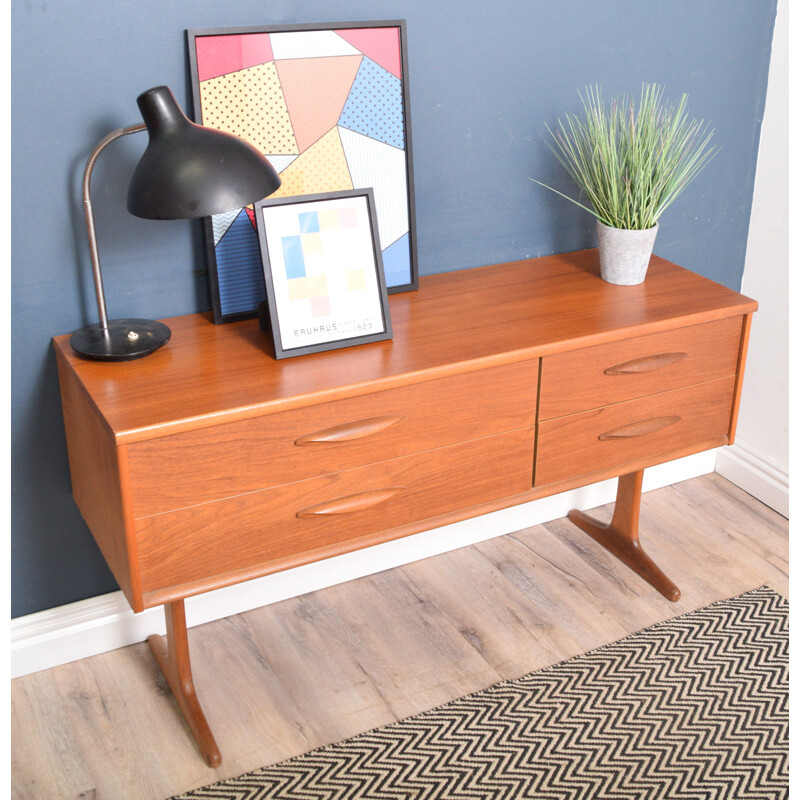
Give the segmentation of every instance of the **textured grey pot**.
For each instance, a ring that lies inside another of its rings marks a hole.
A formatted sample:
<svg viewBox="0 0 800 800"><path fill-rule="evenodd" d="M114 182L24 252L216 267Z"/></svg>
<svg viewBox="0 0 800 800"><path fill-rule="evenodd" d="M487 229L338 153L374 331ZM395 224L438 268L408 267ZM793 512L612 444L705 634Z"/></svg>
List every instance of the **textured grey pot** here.
<svg viewBox="0 0 800 800"><path fill-rule="evenodd" d="M602 279L612 284L625 285L641 284L645 278L658 228L658 223L648 230L631 230L608 227L598 220L597 226L601 274Z"/></svg>

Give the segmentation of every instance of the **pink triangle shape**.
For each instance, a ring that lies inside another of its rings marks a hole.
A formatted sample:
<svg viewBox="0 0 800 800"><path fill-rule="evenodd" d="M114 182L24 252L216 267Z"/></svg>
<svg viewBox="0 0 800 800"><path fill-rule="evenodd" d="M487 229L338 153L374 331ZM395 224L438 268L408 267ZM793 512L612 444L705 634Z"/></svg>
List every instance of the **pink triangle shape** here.
<svg viewBox="0 0 800 800"><path fill-rule="evenodd" d="M200 36L195 39L198 71L198 80L202 81L272 61L273 57L269 34L264 33Z"/></svg>
<svg viewBox="0 0 800 800"><path fill-rule="evenodd" d="M398 78L402 78L402 67L399 34L399 28L394 27L390 28L365 28L336 30L336 33L369 58Z"/></svg>

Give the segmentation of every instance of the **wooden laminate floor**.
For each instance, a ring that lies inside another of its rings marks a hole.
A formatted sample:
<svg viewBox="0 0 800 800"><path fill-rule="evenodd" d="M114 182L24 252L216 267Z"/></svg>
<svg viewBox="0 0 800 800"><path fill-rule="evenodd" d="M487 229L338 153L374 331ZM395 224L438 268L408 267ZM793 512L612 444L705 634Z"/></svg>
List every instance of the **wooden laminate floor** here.
<svg viewBox="0 0 800 800"><path fill-rule="evenodd" d="M788 597L788 521L714 473L644 494L641 516L642 537L651 556L683 590L679 603L668 602L566 520L560 520L191 629L190 639L196 688L223 755L221 768L206 768L144 643L16 679L12 684L12 797L21 800L157 800L278 761L416 713L507 678L516 677L612 641L660 621L765 584ZM596 511L599 518L610 519L611 506Z"/></svg>

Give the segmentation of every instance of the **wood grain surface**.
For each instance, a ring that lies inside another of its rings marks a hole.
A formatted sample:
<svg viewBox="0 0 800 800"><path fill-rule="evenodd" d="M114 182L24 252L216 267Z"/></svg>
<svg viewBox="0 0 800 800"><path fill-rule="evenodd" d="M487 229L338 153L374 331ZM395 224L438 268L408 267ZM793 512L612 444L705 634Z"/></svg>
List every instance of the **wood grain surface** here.
<svg viewBox="0 0 800 800"><path fill-rule="evenodd" d="M732 318L579 350L544 358L542 364L542 381L539 419L545 420L681 387L736 375L742 327L742 317Z"/></svg>
<svg viewBox="0 0 800 800"><path fill-rule="evenodd" d="M342 553L358 548L363 534L385 531L387 541L396 526L527 491L532 485L534 430L522 429L352 469L137 520L142 587L145 594L173 586L205 579L223 586L226 574L263 563L265 573L271 560L294 557L300 562L314 560L315 551L335 544ZM305 518L298 514L323 503L328 504L362 494L392 490L382 503L352 507L352 513Z"/></svg>
<svg viewBox="0 0 800 800"><path fill-rule="evenodd" d="M119 442L131 442L226 421L237 420L483 368L752 312L758 304L734 291L654 256L645 282L637 286L616 286L600 280L597 250L585 251L421 277L419 291L393 295L389 298L394 335L393 340L278 361L270 357L268 342L254 319L215 327L209 314L191 315L164 320L173 331L169 344L145 359L115 364L79 359L69 348L69 336L56 337L55 344L80 379ZM164 384L180 387L180 391L164 391Z"/></svg>
<svg viewBox="0 0 800 800"><path fill-rule="evenodd" d="M507 678L514 678L615 640L660 621L765 584L788 596L788 521L714 473L644 494L641 505L641 524L649 554L678 582L684 594L677 604L670 603L564 518L189 630L196 685L224 756L221 767L209 770L200 757L146 643L134 645L11 681L11 797L15 800L157 800L264 766L419 712ZM592 513L609 520L610 506Z"/></svg>
<svg viewBox="0 0 800 800"><path fill-rule="evenodd" d="M204 314L170 319L171 343L147 358L119 364L77 359L64 336L56 340L75 499L135 611L169 601L172 621L181 628L176 642L153 639L153 648L208 763L218 767L220 755L193 689L182 597L393 539L495 508L518 503L610 475L631 473L653 464L727 440L733 434L746 338L754 301L656 258L643 285L623 288L600 281L594 250L430 277L418 291L392 297L394 340L280 361L270 358L267 337L250 321L214 327Z"/></svg>
<svg viewBox="0 0 800 800"><path fill-rule="evenodd" d="M738 398L699 394L680 412L655 393L736 373L737 355L745 349L741 318L756 308L754 301L658 258L654 260L644 285L619 287L600 280L595 250L426 277L419 291L392 296L395 339L277 362L269 356L265 336L252 320L215 327L204 314L171 319L171 342L147 358L118 364L76 358L64 336L56 339L75 499L134 610L186 593L205 590L377 542L377 517L395 537L433 526L425 521L517 497L516 503L530 499L530 461L512 479L497 453L485 457L483 472L469 457L462 475L454 464L441 462L454 487L429 491L418 481L380 508L362 512L348 537L330 516L313 536L296 539L297 512L279 498L306 498L305 508L349 496L398 488L394 485L354 484L351 479L385 474L390 465L420 453L420 467L447 457L434 451L534 426L540 363L545 387L538 418L545 419L536 442L536 488L540 492L581 475L590 478L641 462L657 463L733 433ZM679 413L681 422L667 430L608 443L615 430ZM602 416L605 428L594 430L590 417L546 418L576 406ZM318 498L310 487L349 480L345 494ZM709 402L724 410L728 424L720 431ZM654 399L634 408L626 404L646 396ZM391 424L374 426L375 419L391 419Z"/></svg>
<svg viewBox="0 0 800 800"><path fill-rule="evenodd" d="M543 486L617 464L621 466L638 458L667 454L708 437L726 435L729 423L735 378L731 377L691 386L541 422L539 427L535 476L535 486Z"/></svg>
<svg viewBox="0 0 800 800"><path fill-rule="evenodd" d="M133 525L125 448L117 446L112 434L102 418L96 414L89 398L74 374L66 365L62 354L58 352L57 361L73 494L76 502L117 582L135 611L142 610L138 566L138 556Z"/></svg>
<svg viewBox="0 0 800 800"><path fill-rule="evenodd" d="M142 517L301 480L533 425L535 416L538 375L538 359L508 365L260 417L223 424L136 443L128 447L135 517ZM297 445L297 440L312 437L338 426L359 427L363 436ZM364 431L364 420L383 419L394 416L396 423Z"/></svg>

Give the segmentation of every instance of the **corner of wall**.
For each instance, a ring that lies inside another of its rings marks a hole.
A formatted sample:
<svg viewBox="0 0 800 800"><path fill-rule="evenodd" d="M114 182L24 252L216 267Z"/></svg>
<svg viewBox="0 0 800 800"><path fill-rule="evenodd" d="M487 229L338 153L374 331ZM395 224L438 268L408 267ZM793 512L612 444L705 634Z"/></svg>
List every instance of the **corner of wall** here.
<svg viewBox="0 0 800 800"><path fill-rule="evenodd" d="M759 449L739 437L734 445L718 450L715 470L716 472L780 514L788 518L789 514L789 473L782 465Z"/></svg>

